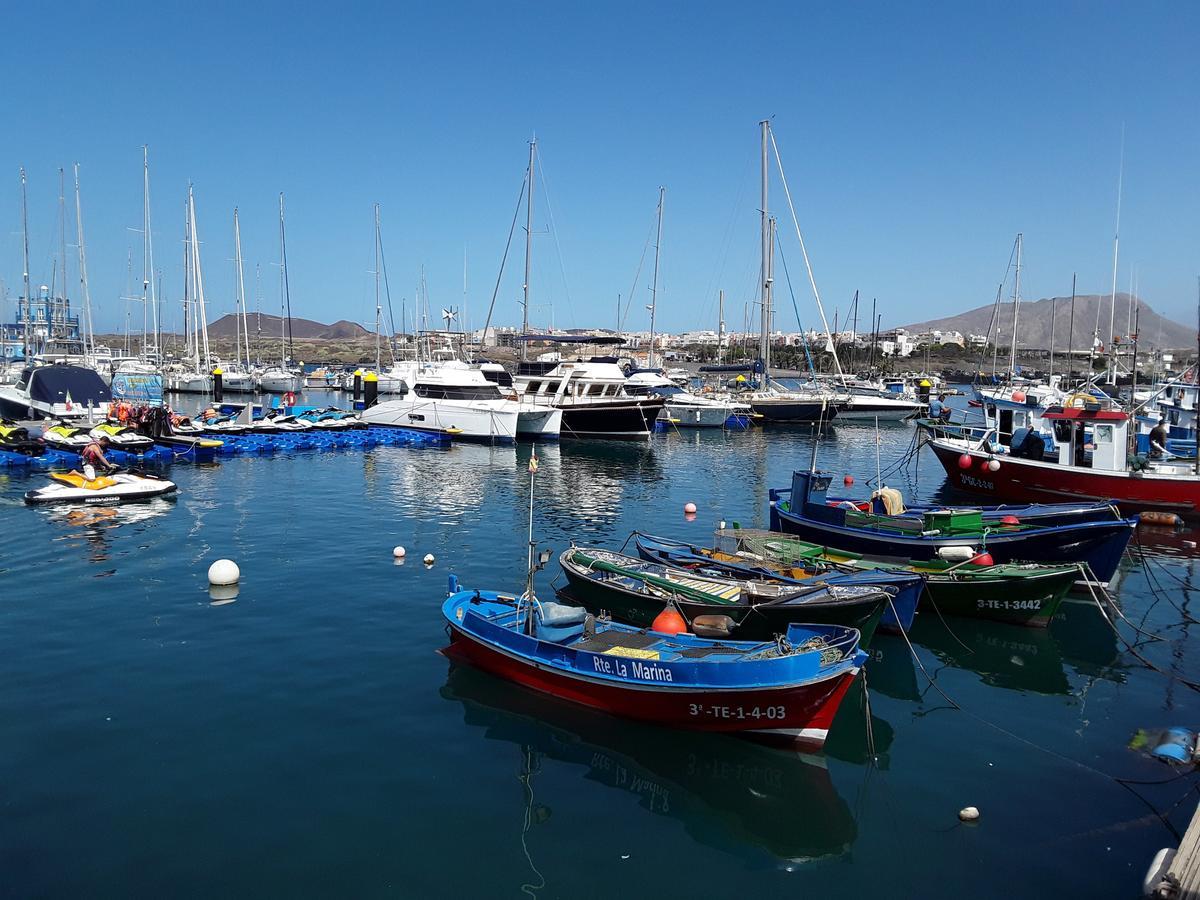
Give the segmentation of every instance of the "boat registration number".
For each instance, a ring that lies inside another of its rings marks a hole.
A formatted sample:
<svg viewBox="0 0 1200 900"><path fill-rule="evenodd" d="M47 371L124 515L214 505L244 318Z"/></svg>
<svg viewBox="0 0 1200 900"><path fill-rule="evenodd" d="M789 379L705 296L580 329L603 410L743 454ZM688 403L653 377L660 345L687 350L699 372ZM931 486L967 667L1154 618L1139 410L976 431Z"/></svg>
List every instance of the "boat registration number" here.
<svg viewBox="0 0 1200 900"><path fill-rule="evenodd" d="M1012 610L1022 610L1035 611L1040 610L1042 604L1040 600L990 600L979 599L977 602L977 609Z"/></svg>
<svg viewBox="0 0 1200 900"><path fill-rule="evenodd" d="M725 720L780 720L786 718L786 707L781 705L760 707L724 706L714 706L692 703L689 707L689 716Z"/></svg>

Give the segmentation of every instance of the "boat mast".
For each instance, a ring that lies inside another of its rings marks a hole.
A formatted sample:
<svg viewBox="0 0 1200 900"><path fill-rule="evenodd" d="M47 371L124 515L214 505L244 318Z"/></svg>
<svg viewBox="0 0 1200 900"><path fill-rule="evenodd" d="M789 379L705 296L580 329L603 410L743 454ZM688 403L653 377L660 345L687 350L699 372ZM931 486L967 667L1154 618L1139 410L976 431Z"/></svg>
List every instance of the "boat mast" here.
<svg viewBox="0 0 1200 900"><path fill-rule="evenodd" d="M375 267L375 332L376 372L380 371L381 365L381 349L380 340L381 318L380 273L380 206L377 202L374 206L375 236Z"/></svg>
<svg viewBox="0 0 1200 900"><path fill-rule="evenodd" d="M529 295L530 279L533 200L536 146L536 137L529 143L529 158L527 178L527 190L526 203L527 209L526 234L525 265L523 291L523 312L522 335L527 334L529 321ZM528 342L522 339L521 348L521 360L525 361L527 357Z"/></svg>
<svg viewBox="0 0 1200 900"><path fill-rule="evenodd" d="M94 339L89 287L87 278L86 257L81 207L79 175L79 163L74 163L74 169L78 259L80 274L81 296L83 307L85 323L85 355L94 353Z"/></svg>
<svg viewBox="0 0 1200 900"><path fill-rule="evenodd" d="M722 288L719 292L718 325L718 365L723 365L724 360L723 351L725 327L724 310L724 292Z"/></svg>
<svg viewBox="0 0 1200 900"><path fill-rule="evenodd" d="M281 369L287 371L287 321L290 321L290 305L288 293L285 240L284 207L284 196L282 191L279 196L280 256L281 322Z"/></svg>
<svg viewBox="0 0 1200 900"><path fill-rule="evenodd" d="M1123 165L1125 142L1125 127L1122 123L1120 159L1118 182L1118 190L1114 239L1110 308L1109 345L1112 363L1109 367L1107 382L1111 385L1116 384L1115 351L1112 339L1113 335L1115 311L1115 298L1117 282L1119 242L1119 230L1123 183Z"/></svg>
<svg viewBox="0 0 1200 900"><path fill-rule="evenodd" d="M148 145L143 145L144 166L144 215L143 219L144 239L143 306L149 300L151 332L155 337L151 350L155 357L159 354L158 337L159 331L157 294L154 282L154 263L151 224L148 164ZM142 354L149 361L146 346L146 330L144 326ZM144 324L146 317L146 311L144 307Z"/></svg>
<svg viewBox="0 0 1200 900"><path fill-rule="evenodd" d="M182 303L183 309L183 324L185 339L184 358L193 361L193 337L190 300L192 295L191 234L189 207L185 200L184 278L184 287ZM194 369L198 369L198 362L194 364Z"/></svg>
<svg viewBox="0 0 1200 900"><path fill-rule="evenodd" d="M1020 280L1022 256L1022 234L1018 233L1016 240L1016 263L1014 289L1013 333L1011 344L1009 380L1011 385L1015 377L1015 359L1016 355L1018 318L1020 299Z"/></svg>
<svg viewBox="0 0 1200 900"><path fill-rule="evenodd" d="M769 343L770 313L770 259L771 228L768 206L768 137L769 121L765 119L760 122L761 138L761 197L760 201L761 219L761 270L760 303L761 322L760 327L759 358L763 369L761 386L765 388L769 381L770 348Z"/></svg>
<svg viewBox="0 0 1200 900"><path fill-rule="evenodd" d="M65 338L69 313L69 301L67 293L66 225L65 184L65 169L60 166L60 195L59 199L60 213L60 248L61 270L61 302L59 312L61 324L59 334L61 338ZM54 324L55 317L52 312L50 317L49 334L54 332Z"/></svg>
<svg viewBox="0 0 1200 900"><path fill-rule="evenodd" d="M240 233L239 211L235 206L234 215L235 260L237 293L236 298L238 307L235 311L235 327L240 328L241 338L245 343L245 371L250 372L250 355L244 284L243 262ZM240 339L237 347L238 363L240 367L243 348Z"/></svg>
<svg viewBox="0 0 1200 900"><path fill-rule="evenodd" d="M660 251L662 235L662 228L663 210L665 195L665 187L660 186L657 216L657 231L652 288L652 300L650 308L650 344L648 360L648 368L654 369L655 364L655 341L656 307Z"/></svg>
<svg viewBox="0 0 1200 900"><path fill-rule="evenodd" d="M1197 333L1197 361L1194 369L1197 388L1197 396L1200 397L1200 278L1198 278L1198 294L1197 317L1198 326ZM1200 475L1200 423L1196 428L1196 454L1197 460L1195 468L1195 474Z"/></svg>
<svg viewBox="0 0 1200 900"><path fill-rule="evenodd" d="M189 184L189 204L192 242L193 276L195 283L195 303L196 307L194 318L200 343L197 347L197 358L204 366L203 373L209 373L213 367L208 338L206 311L199 250L199 240L192 188Z"/></svg>
<svg viewBox="0 0 1200 900"><path fill-rule="evenodd" d="M1057 296L1052 299L1052 312L1050 350L1050 373L1052 377L1055 373L1055 336Z"/></svg>
<svg viewBox="0 0 1200 900"><path fill-rule="evenodd" d="M26 362L30 354L30 324L31 312L28 231L27 214L26 173L23 166L20 170L21 192L21 203L23 250L24 320L23 355Z"/></svg>

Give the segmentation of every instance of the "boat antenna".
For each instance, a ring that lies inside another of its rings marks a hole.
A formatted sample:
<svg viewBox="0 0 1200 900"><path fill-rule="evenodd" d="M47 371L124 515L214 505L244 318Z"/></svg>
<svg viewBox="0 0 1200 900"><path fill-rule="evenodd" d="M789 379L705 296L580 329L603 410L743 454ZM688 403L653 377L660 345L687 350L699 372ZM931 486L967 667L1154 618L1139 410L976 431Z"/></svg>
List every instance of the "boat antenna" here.
<svg viewBox="0 0 1200 900"><path fill-rule="evenodd" d="M1076 281L1077 273L1073 273L1072 280L1072 290L1069 323L1068 346L1068 367L1067 378L1069 383L1073 373L1073 336L1076 289Z"/></svg>

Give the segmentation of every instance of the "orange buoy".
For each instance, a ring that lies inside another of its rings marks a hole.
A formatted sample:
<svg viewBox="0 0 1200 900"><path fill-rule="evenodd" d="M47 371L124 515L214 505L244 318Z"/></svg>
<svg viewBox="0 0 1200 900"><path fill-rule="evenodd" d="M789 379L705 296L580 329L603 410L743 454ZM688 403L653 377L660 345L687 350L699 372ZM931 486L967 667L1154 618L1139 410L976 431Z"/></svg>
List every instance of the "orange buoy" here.
<svg viewBox="0 0 1200 900"><path fill-rule="evenodd" d="M1021 391L1014 391L1012 395L1012 401L1019 403L1025 402L1026 398L1026 394Z"/></svg>
<svg viewBox="0 0 1200 900"><path fill-rule="evenodd" d="M1006 526L1016 526L1020 524L1020 521L1018 517L1010 514L1002 516L999 523Z"/></svg>
<svg viewBox="0 0 1200 900"><path fill-rule="evenodd" d="M675 635L688 632L687 624L683 617L678 611L673 604L669 603L664 609L654 620L651 627L653 631L664 634Z"/></svg>
<svg viewBox="0 0 1200 900"><path fill-rule="evenodd" d="M850 486L854 484L854 479L852 475L845 475L843 480L845 486Z"/></svg>

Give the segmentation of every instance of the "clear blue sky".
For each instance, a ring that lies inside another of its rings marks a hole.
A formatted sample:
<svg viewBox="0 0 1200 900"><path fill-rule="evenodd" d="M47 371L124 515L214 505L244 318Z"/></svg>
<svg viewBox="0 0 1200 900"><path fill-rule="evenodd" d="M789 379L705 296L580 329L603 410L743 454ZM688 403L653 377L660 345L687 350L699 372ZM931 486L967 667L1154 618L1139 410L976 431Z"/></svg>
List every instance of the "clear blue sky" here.
<svg viewBox="0 0 1200 900"><path fill-rule="evenodd" d="M1200 4L1147 4L511 4L310 5L30 4L6 10L8 59L0 92L0 274L11 300L21 291L18 167L28 168L32 278L47 283L57 244L57 168L81 162L91 288L101 328L121 323L127 251L134 250L134 284L140 279L141 145L150 145L156 265L163 270L168 325L180 321L182 205L188 181L194 181L211 318L232 308L232 209L240 206L249 293L255 261L263 263L264 311L278 309L276 195L286 192L293 313L310 319L372 321L372 203L381 202L393 302L413 297L423 264L432 308L463 303L463 252L467 250L470 324L480 326L495 281L532 134L538 137L556 230L534 235L533 320L562 327L614 324L617 293L628 296L653 220L657 187L667 187L658 322L669 331L715 326L716 290L727 290L730 328L737 328L757 282L757 120L771 116L823 298L844 311L855 289L879 299L886 325L946 314L991 301L1017 231L1025 233L1024 297L1069 293L1073 269L1084 293L1109 289L1121 124L1127 131L1119 290L1125 291L1135 264L1140 296L1175 319L1193 321L1200 256ZM817 319L777 179L772 196L805 325ZM496 303L499 324L520 322L521 230ZM649 256L627 326L647 327ZM795 322L781 273L777 327ZM549 214L539 182L535 232L547 229Z"/></svg>

